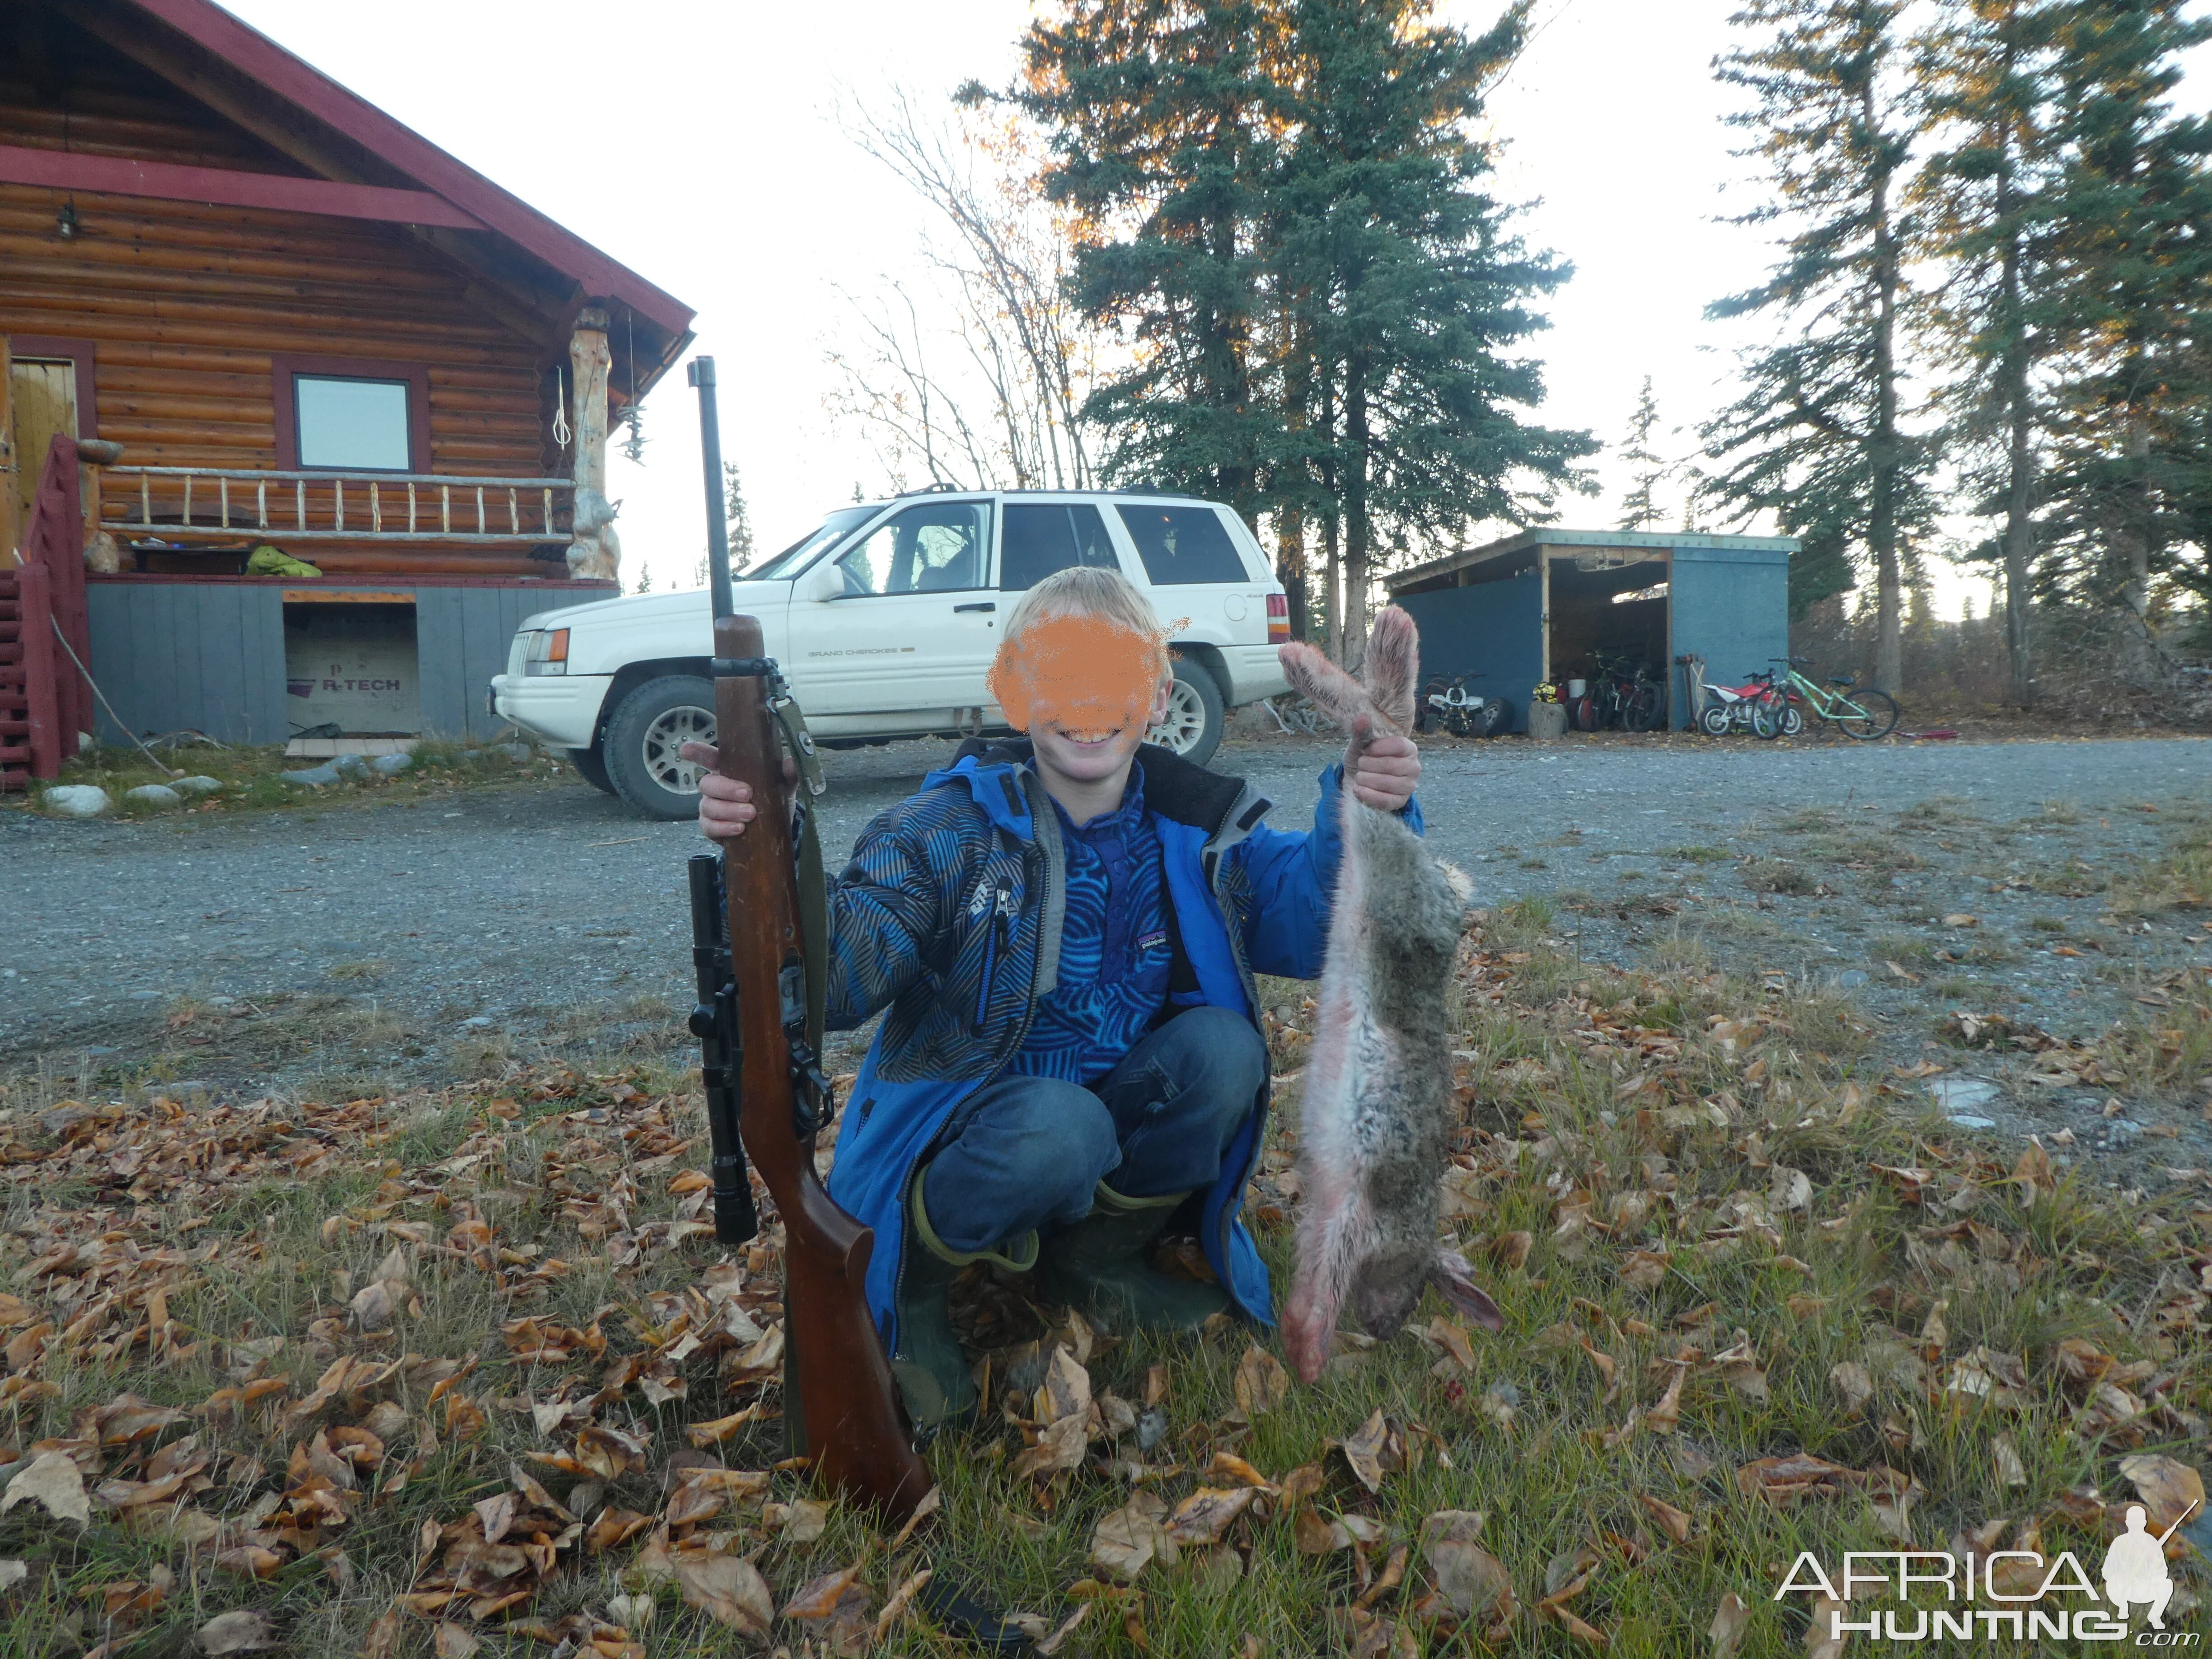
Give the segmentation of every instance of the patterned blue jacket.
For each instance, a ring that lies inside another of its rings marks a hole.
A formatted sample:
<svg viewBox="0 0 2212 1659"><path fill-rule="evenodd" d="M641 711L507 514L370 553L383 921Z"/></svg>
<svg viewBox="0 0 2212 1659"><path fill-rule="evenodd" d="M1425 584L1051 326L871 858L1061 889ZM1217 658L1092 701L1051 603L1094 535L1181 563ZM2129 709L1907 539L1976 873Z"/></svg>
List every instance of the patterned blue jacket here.
<svg viewBox="0 0 2212 1659"><path fill-rule="evenodd" d="M850 1030L889 1008L842 1111L830 1195L876 1235L866 1279L870 1304L893 1355L902 1353L895 1313L908 1186L960 1100L999 1073L1024 1041L1036 1000L1054 986L1065 894L1059 823L1021 742L964 744L953 767L927 775L919 793L880 814L860 836L849 864L830 886L830 1026ZM1336 816L1340 768L1325 770L1310 833L1280 832L1261 823L1270 804L1240 780L1218 775L1149 744L1139 749L1146 808L1160 839L1165 884L1189 974L1171 1000L1227 1007L1256 1021L1255 972L1310 980L1320 971L1340 847ZM1264 1081L1214 1186L1200 1200L1199 1237L1211 1265L1244 1313L1273 1323L1268 1275L1237 1213L1264 1128L1269 1088ZM1418 802L1404 816L1419 829Z"/></svg>

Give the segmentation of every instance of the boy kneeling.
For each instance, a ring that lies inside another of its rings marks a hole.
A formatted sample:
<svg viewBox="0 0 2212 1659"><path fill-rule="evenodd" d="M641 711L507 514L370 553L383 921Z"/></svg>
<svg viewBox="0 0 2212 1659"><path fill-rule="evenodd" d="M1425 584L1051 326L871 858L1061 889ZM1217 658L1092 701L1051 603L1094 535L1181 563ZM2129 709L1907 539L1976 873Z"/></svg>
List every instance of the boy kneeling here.
<svg viewBox="0 0 2212 1659"><path fill-rule="evenodd" d="M1080 567L1058 571L1024 594L1011 612L988 684L1024 740L963 744L954 764L868 825L830 891L830 1025L848 1030L889 1008L843 1109L830 1193L877 1236L866 1289L912 1417L923 1425L971 1414L977 1393L946 1307L952 1277L979 1259L1038 1275L1038 1296L1152 1328L1193 1328L1218 1310L1273 1322L1267 1273L1237 1215L1264 1125L1269 1082L1253 975L1318 975L1339 858L1340 764L1324 772L1312 831L1287 834L1261 823L1269 804L1250 788L1142 741L1165 714L1172 677L1164 630L1146 599L1117 572ZM1350 783L1360 800L1419 823L1415 745L1387 737L1369 744ZM717 839L738 835L757 811L744 786L711 773L702 779L701 827ZM1156 1271L1152 1250L1170 1230L1196 1236L1218 1284L1201 1284ZM695 744L685 756L711 765L713 750Z"/></svg>

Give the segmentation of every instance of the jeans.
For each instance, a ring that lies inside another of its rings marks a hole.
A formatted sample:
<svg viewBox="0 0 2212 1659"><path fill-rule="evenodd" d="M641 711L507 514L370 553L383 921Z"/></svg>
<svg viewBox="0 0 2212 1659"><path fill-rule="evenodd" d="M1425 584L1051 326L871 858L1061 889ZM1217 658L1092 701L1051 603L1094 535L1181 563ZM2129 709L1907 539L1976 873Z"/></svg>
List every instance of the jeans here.
<svg viewBox="0 0 2212 1659"><path fill-rule="evenodd" d="M955 1112L928 1166L924 1202L932 1228L948 1248L964 1252L989 1249L1039 1230L1072 1223L1088 1215L1100 1180L1126 1197L1157 1197L1212 1186L1220 1175L1223 1156L1253 1108L1266 1071L1264 1042L1249 1021L1227 1009L1205 1006L1186 1011L1139 1039L1116 1066L1091 1087L1042 1077L1006 1077L979 1089Z"/></svg>

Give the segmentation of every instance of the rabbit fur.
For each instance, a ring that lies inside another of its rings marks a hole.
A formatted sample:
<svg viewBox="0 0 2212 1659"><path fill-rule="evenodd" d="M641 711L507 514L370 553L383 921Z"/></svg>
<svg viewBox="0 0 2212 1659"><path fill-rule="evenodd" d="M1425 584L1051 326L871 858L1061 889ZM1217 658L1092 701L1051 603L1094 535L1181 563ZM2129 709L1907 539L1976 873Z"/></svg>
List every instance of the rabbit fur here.
<svg viewBox="0 0 2212 1659"><path fill-rule="evenodd" d="M1358 680L1301 642L1284 645L1278 654L1291 684L1351 736L1340 804L1342 847L1304 1096L1300 1177L1304 1199L1297 1226L1295 1278L1282 1324L1285 1350L1304 1382L1320 1376L1345 1303L1368 1334L1388 1338L1401 1328L1431 1282L1474 1322L1496 1331L1504 1321L1461 1255L1437 1242L1440 1179L1449 1155L1452 1102L1444 996L1461 930L1462 888L1400 817L1360 803L1348 782L1360 754L1378 736L1410 731L1418 675L1418 634L1410 615L1393 605L1376 617Z"/></svg>

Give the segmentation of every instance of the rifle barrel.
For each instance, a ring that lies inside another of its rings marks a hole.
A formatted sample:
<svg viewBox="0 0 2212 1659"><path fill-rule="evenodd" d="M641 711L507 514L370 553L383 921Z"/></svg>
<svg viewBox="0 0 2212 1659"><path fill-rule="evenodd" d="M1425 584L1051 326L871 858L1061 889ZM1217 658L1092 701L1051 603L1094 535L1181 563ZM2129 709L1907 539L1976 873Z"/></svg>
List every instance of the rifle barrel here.
<svg viewBox="0 0 2212 1659"><path fill-rule="evenodd" d="M708 546L708 571L713 617L718 621L730 617L733 611L723 468L720 441L716 372L713 356L705 354L696 357L687 368L687 380L698 391Z"/></svg>

